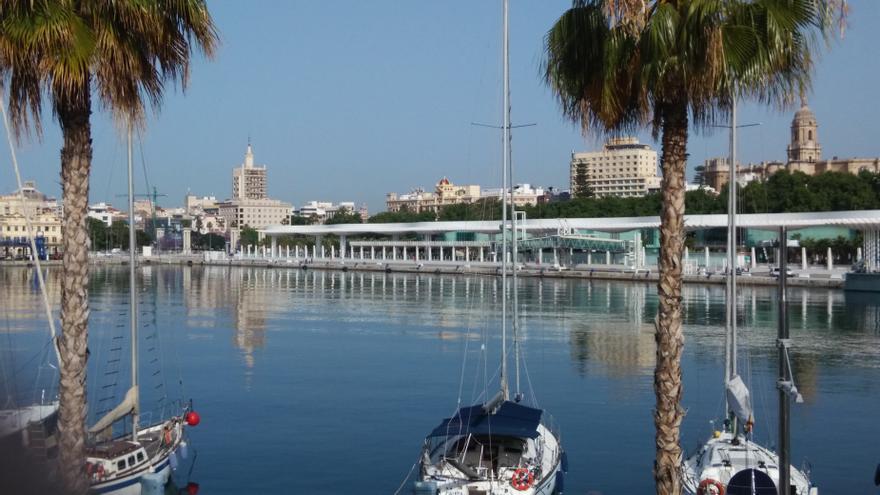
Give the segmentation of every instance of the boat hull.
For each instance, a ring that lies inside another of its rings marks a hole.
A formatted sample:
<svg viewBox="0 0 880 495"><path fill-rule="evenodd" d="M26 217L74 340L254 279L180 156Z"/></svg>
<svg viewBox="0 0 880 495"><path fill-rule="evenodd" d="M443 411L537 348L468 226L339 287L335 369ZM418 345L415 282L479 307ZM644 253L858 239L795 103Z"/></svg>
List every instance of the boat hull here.
<svg viewBox="0 0 880 495"><path fill-rule="evenodd" d="M141 479L144 475L154 473L160 477L162 486L167 484L171 475L171 468L169 460L169 456L165 455L164 461L162 461L152 469L146 469L118 479L93 485L90 489L91 494L133 495L142 495L142 490Z"/></svg>
<svg viewBox="0 0 880 495"><path fill-rule="evenodd" d="M139 432L146 435L153 434L162 434L166 428L170 429L172 440L170 444L156 450L154 454L149 456L149 461L139 466L130 473L119 476L110 476L106 479L93 479L89 493L94 494L129 495L140 495L144 494L142 479L147 475L151 475L150 483L166 486L172 474L172 468L176 466L176 462L172 462L172 457L176 460L177 453L183 440L183 425L178 417L173 419L147 428ZM89 457L90 461L98 461L98 459ZM126 453L122 457L130 455Z"/></svg>
<svg viewBox="0 0 880 495"><path fill-rule="evenodd" d="M706 480L718 481L725 489L725 493L729 492L728 484L736 474L746 470L752 470L766 474L775 486L779 478L778 458L777 454L754 442L740 438L735 440L731 433L721 433L708 441L696 452L683 462L683 482L684 492L689 495L698 495L700 483L710 483ZM818 488L812 486L807 475L791 466L791 485L795 490L796 495L818 495Z"/></svg>
<svg viewBox="0 0 880 495"><path fill-rule="evenodd" d="M564 475L564 455L558 436L544 425L539 425L533 447L543 453L540 462L528 465L528 470L539 469L542 474L540 479L535 479L528 487L514 488L512 481L512 475L518 466L524 466L518 463L502 468L497 477L477 479L467 476L467 472L453 464L441 462L443 455L438 450L434 450L431 462L424 459L421 466L421 480L414 485L413 493L417 495L460 495L514 493L524 495L551 495L556 493L558 480ZM453 438L446 443L451 444L458 442L457 438Z"/></svg>
<svg viewBox="0 0 880 495"><path fill-rule="evenodd" d="M525 490L514 490L508 481L493 481L475 482L452 486L445 486L431 485L432 482L419 482L413 492L416 495L467 495L473 493L487 494L504 493L515 493L523 495L553 495L557 487L557 481L561 468L558 463L555 470L539 482Z"/></svg>

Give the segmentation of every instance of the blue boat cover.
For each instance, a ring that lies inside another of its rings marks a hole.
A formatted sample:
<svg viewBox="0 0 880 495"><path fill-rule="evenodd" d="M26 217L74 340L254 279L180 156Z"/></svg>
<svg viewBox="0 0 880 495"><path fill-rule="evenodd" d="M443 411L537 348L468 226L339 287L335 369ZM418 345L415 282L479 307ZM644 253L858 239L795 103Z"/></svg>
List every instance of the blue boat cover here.
<svg viewBox="0 0 880 495"><path fill-rule="evenodd" d="M542 410L528 407L509 401L504 401L494 414L486 414L481 404L462 408L453 417L444 419L431 433L428 437L438 437L465 434L510 436L524 438L536 438L538 434L537 429L540 423Z"/></svg>

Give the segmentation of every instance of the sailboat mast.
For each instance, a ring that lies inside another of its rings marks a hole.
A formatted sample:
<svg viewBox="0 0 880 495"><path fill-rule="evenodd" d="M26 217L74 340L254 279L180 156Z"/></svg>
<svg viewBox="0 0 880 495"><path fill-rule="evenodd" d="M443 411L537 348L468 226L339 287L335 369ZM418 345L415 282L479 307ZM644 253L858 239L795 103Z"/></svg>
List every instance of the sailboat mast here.
<svg viewBox="0 0 880 495"><path fill-rule="evenodd" d="M736 294L736 251L737 241L736 218L737 173L736 162L736 138L737 124L736 103L735 94L732 98L732 104L730 120L730 148L728 168L728 193L727 252L726 305L724 390L737 373L737 342L736 335L737 331ZM725 411L730 412L729 403L725 392ZM734 416L733 421L737 421Z"/></svg>
<svg viewBox="0 0 880 495"><path fill-rule="evenodd" d="M132 389L138 390L138 359L136 285L136 245L134 199L134 184L132 149L132 125L129 121L127 140L128 182L129 224L129 267L130 327L131 355L131 375ZM137 441L138 426L139 398L134 407L132 414L132 440Z"/></svg>
<svg viewBox="0 0 880 495"><path fill-rule="evenodd" d="M509 114L509 62L508 53L509 49L508 16L509 0L503 0L503 39L502 43L503 51L503 160L502 183L502 290L503 297L502 312L502 353L501 374L500 378L502 393L505 400L509 398L506 339L507 321L507 281L508 259L508 242L507 237L508 225L507 221L508 203L508 196L511 192L508 186L509 150L510 135Z"/></svg>
<svg viewBox="0 0 880 495"><path fill-rule="evenodd" d="M506 98L505 105L506 110L504 128L507 133L505 140L505 151L507 155L507 176L508 182L505 186L508 192L511 223L511 237L512 265L511 269L512 285L512 313L511 317L514 343L515 365L515 388L517 400L520 396L520 371L518 301L518 282L517 278L518 248L518 223L513 185L512 142L512 134L509 59L509 0L505 0L505 41L504 66L505 94Z"/></svg>
<svg viewBox="0 0 880 495"><path fill-rule="evenodd" d="M730 377L733 378L737 373L737 275L736 270L737 252L737 229L736 225L737 213L737 120L736 95L732 97L733 103L731 113L730 173L729 188L729 202L728 209L730 230L729 241L728 262L730 274L730 299L728 305L730 309L731 356L730 370Z"/></svg>
<svg viewBox="0 0 880 495"><path fill-rule="evenodd" d="M787 307L787 228L783 225L779 230L779 251L778 262L779 270L778 293L778 346L779 392L779 476L778 484L779 493L790 493L790 471L791 467L790 454L790 405L788 392L781 385L792 380L787 364L786 344L789 338Z"/></svg>

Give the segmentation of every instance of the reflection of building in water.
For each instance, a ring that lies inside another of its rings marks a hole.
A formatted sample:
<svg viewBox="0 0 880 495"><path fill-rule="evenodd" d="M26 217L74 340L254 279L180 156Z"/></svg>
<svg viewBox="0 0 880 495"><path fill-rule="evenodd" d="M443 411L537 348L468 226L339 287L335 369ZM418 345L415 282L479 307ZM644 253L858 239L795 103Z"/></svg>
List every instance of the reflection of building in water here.
<svg viewBox="0 0 880 495"><path fill-rule="evenodd" d="M606 321L593 327L587 326L572 329L570 335L571 354L579 373L584 374L589 362L600 364L613 376L641 375L653 369L655 360L654 330L652 325L644 323L638 324L628 321L610 322Z"/></svg>
<svg viewBox="0 0 880 495"><path fill-rule="evenodd" d="M266 307L264 306L265 286L260 284L260 277L253 277L254 273L249 271L243 275L237 295L237 301L234 314L235 328L234 343L244 354L245 365L249 368L254 368L254 350L263 347L265 343L266 316Z"/></svg>
<svg viewBox="0 0 880 495"><path fill-rule="evenodd" d="M244 361L247 368L251 368L255 365L254 351L265 346L266 311L265 300L273 298L283 297L283 291L275 290L273 281L277 273L271 270L242 268L233 270L219 267L183 267L182 289L186 296L188 323L189 327L213 326L217 309L229 309L234 325L233 344L244 353ZM267 282L267 272L270 276Z"/></svg>
<svg viewBox="0 0 880 495"><path fill-rule="evenodd" d="M593 327L584 324L571 330L570 339L572 357L580 372L584 374L588 362L594 362L603 366L611 375L639 375L651 370L654 366L655 356L654 327L649 323L644 322L646 292L649 286L643 284L631 284L625 285L610 283L591 284L587 285L590 302L587 310L594 314L601 313L600 323Z"/></svg>
<svg viewBox="0 0 880 495"><path fill-rule="evenodd" d="M41 318L45 321L45 311L42 301L35 268L23 268L21 269L0 269L0 311L5 314L4 318L9 322L18 319L37 319ZM53 307L57 307L60 302L60 283L61 271L60 267L46 267L43 271L50 303ZM16 331L15 326L7 325L8 331Z"/></svg>

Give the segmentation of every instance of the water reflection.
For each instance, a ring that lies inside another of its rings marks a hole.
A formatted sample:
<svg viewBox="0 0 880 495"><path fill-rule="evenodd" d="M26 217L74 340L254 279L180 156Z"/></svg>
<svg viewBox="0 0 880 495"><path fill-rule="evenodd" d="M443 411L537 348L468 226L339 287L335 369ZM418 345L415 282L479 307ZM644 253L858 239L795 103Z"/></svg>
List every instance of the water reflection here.
<svg viewBox="0 0 880 495"><path fill-rule="evenodd" d="M489 339L487 348L497 350L501 295L501 281L494 277L304 270L281 268L180 267L156 265L140 268L138 297L145 340L152 328L161 327L163 357L183 361L183 373L206 420L198 445L215 459L200 466L199 479L207 493L274 492L278 486L259 483L299 484L304 492L356 493L362 480L325 467L335 459L350 461L353 473L371 472L376 494L393 492L418 450L418 439L444 409L452 407L461 375L461 351L481 352L477 339ZM520 282L521 333L534 387L565 430L573 462L570 489L577 494L600 488L603 493L646 493L651 490L653 325L658 303L654 284L644 283L523 277ZM794 409L795 444L814 459L819 481L831 480L846 493L865 493L836 472L846 472L831 456L870 434L875 422L858 411L875 410L880 371L880 307L876 299L832 290L791 288L789 295L794 371L807 404ZM724 286L685 285L683 293L685 405L690 411L683 427L687 446L704 437L708 418L717 417L723 356ZM737 302L741 333L740 369L755 376L755 399L769 405L759 417L762 432L771 433L775 375L776 288L743 286ZM45 345L47 332L32 269L0 269L0 300L7 337L0 339L0 361L22 364ZM93 267L91 275L90 364L112 360L110 345L127 346L127 267ZM53 303L57 308L60 271L50 270L47 277ZM90 373L90 401L111 377ZM290 432L296 423L297 450L278 440L279 432ZM353 456L350 446L367 445L374 456ZM822 438L802 432L825 432L828 424L847 424ZM464 388L467 393L476 370L469 367ZM125 366L120 366L118 382L125 383ZM168 386L178 378L171 366ZM389 414L396 428L384 427ZM142 393L157 395L150 385Z"/></svg>
<svg viewBox="0 0 880 495"><path fill-rule="evenodd" d="M194 337L224 326L227 318L233 323L232 343L240 352L245 370L256 366L259 351L267 345L267 331L292 317L315 321L382 322L390 329L410 324L425 325L439 329L425 336L447 340L473 329L498 326L501 296L499 279L493 277L254 268L145 266L139 270L144 302L159 309L182 304L185 308L185 325ZM614 374L643 374L653 366L653 321L658 305L652 284L603 281L522 278L520 283L521 337L527 342L537 330L543 338L569 341L572 359L580 373L586 373L586 364L592 361ZM834 365L880 366L880 348L865 340L880 335L880 307L871 295L846 294L836 290L790 288L790 321L799 373L809 376L810 363ZM688 346L697 354L717 356L723 345L724 287L716 285L686 285L683 290L683 314ZM775 357L776 288L743 286L738 301L742 346L748 349L744 359ZM43 315L32 269L0 269L0 293L7 332L19 332L32 327L21 320L39 320ZM127 287L127 271L119 267L94 267L92 271L92 320L118 327L119 296ZM49 270L46 278L52 304L58 306L59 271Z"/></svg>

